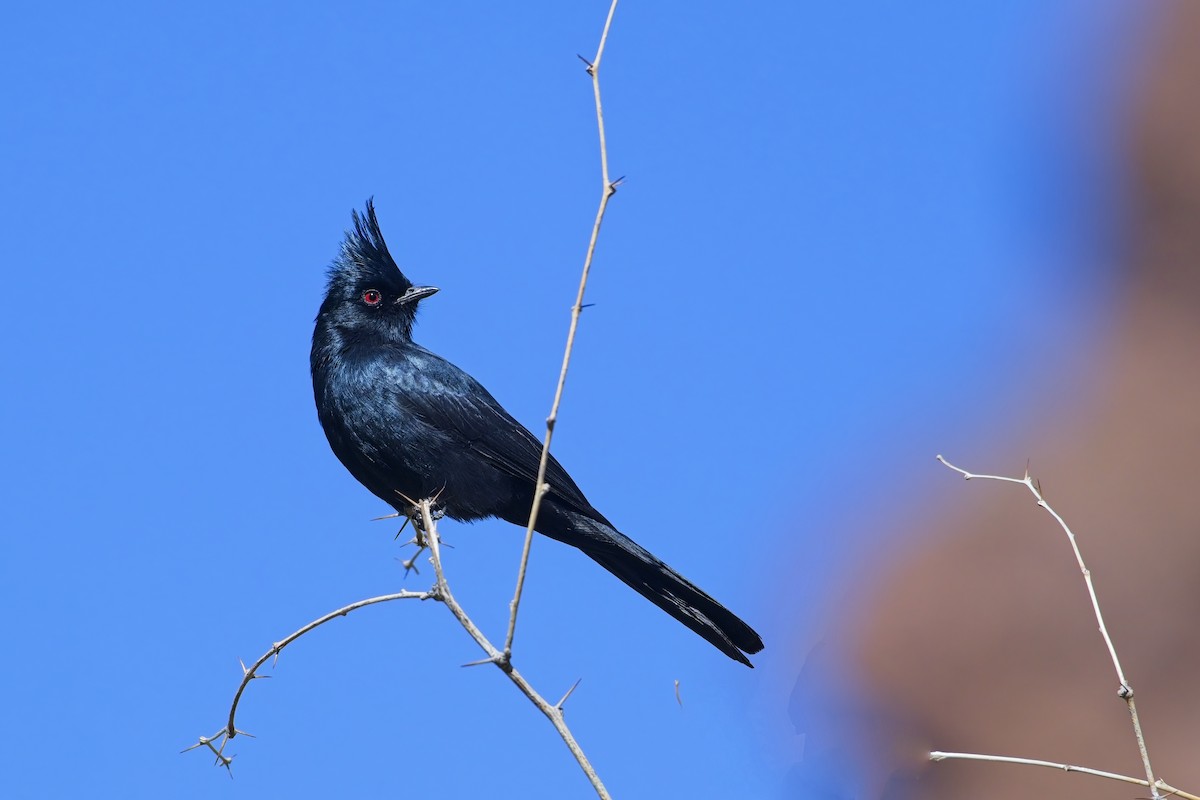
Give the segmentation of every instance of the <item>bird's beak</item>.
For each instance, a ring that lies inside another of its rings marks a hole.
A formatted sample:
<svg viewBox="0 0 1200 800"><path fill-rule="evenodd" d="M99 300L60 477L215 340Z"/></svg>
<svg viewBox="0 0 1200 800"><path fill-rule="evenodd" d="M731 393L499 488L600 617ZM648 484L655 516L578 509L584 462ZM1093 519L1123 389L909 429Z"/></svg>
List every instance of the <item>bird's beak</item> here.
<svg viewBox="0 0 1200 800"><path fill-rule="evenodd" d="M403 295L398 298L396 302L400 304L414 303L424 298L431 296L439 291L438 287L428 286L413 286L406 291Z"/></svg>

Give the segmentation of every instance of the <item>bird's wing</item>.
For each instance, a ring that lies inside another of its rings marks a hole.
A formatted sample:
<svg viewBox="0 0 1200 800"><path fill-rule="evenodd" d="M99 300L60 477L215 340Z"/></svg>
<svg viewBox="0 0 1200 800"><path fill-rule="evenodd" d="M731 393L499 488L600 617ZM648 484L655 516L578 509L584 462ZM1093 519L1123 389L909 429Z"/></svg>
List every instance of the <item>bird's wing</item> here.
<svg viewBox="0 0 1200 800"><path fill-rule="evenodd" d="M498 469L533 486L536 482L543 444L503 408L480 383L459 368L426 350L421 372L425 391L404 393L404 404L431 425L464 444ZM582 513L599 517L569 474L551 454L547 463L546 478L552 493ZM426 360L432 355L435 361Z"/></svg>

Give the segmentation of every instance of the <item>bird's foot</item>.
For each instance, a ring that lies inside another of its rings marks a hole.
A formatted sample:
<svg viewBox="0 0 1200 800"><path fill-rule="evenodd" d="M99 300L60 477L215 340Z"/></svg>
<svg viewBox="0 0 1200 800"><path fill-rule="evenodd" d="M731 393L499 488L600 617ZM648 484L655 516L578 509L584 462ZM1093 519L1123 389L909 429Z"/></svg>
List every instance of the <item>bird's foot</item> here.
<svg viewBox="0 0 1200 800"><path fill-rule="evenodd" d="M423 534L427 532L425 522L424 513L421 504L415 504L410 507L407 515L417 532L418 536L419 544L423 543ZM429 504L429 520L435 524L446 516L444 508L431 501Z"/></svg>

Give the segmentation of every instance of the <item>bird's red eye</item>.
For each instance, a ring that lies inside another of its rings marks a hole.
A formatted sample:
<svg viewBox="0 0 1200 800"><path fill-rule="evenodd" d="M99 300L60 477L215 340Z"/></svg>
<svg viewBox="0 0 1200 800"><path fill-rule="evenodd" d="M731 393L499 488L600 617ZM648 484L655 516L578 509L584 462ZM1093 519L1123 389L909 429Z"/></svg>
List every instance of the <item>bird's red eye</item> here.
<svg viewBox="0 0 1200 800"><path fill-rule="evenodd" d="M365 303L369 305L376 305L380 303L382 299L382 294L377 290L373 289L369 289L363 292L362 298Z"/></svg>

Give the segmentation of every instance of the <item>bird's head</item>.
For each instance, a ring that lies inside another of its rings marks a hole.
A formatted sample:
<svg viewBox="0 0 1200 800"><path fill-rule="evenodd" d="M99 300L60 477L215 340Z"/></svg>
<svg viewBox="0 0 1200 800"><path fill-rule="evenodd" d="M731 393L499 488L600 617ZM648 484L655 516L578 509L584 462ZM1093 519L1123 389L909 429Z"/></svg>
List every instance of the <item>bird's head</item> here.
<svg viewBox="0 0 1200 800"><path fill-rule="evenodd" d="M353 229L347 232L339 254L329 268L327 292L317 319L344 331L375 332L389 338L410 338L418 302L437 292L438 288L429 286L414 286L401 271L390 254L379 227L372 200L367 200L365 215L352 210Z"/></svg>

